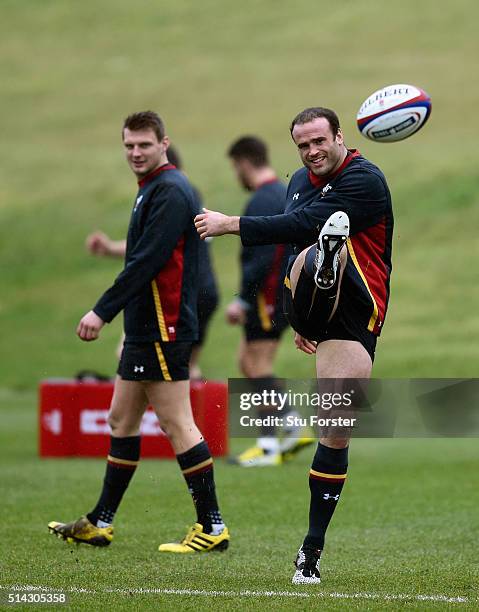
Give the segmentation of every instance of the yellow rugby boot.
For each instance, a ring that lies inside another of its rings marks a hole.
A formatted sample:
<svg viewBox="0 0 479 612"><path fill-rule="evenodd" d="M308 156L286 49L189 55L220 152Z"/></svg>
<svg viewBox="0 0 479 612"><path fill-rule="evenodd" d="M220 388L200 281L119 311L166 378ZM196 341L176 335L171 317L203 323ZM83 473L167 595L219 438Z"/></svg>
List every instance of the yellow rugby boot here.
<svg viewBox="0 0 479 612"><path fill-rule="evenodd" d="M255 446L247 449L235 457L228 459L229 463L243 467L251 467L274 466L281 465L282 461L282 456L280 452L269 452L259 446Z"/></svg>
<svg viewBox="0 0 479 612"><path fill-rule="evenodd" d="M51 533L56 535L69 543L74 542L78 544L83 543L101 547L108 546L111 542L113 538L113 526L101 528L94 525L89 521L87 517L83 516L77 520L69 523L62 523L53 521L48 524L48 528Z"/></svg>
<svg viewBox="0 0 479 612"><path fill-rule="evenodd" d="M168 552L184 554L191 553L209 552L214 550L219 551L223 551L227 549L229 544L230 536L228 529L225 527L221 533L217 535L207 534L203 532L203 526L196 522L189 530L184 539L179 543L169 543L161 544L158 549L161 552Z"/></svg>
<svg viewBox="0 0 479 612"><path fill-rule="evenodd" d="M295 455L305 448L311 445L318 440L312 437L301 437L295 439L289 440L285 440L284 448L282 447L281 455L284 462L289 461L295 457Z"/></svg>

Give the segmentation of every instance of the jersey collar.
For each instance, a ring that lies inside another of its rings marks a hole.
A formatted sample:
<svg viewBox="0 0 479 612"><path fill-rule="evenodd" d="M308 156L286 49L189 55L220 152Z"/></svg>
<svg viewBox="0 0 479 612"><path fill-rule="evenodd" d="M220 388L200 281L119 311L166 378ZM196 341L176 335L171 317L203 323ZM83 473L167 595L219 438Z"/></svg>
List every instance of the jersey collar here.
<svg viewBox="0 0 479 612"><path fill-rule="evenodd" d="M167 163L157 168L148 174L138 181L138 184L141 189L144 185L163 172L163 171L176 169L175 165Z"/></svg>
<svg viewBox="0 0 479 612"><path fill-rule="evenodd" d="M275 176L275 177L268 179L259 184L256 188L256 190L257 190L266 185L271 184L278 182L279 178Z"/></svg>
<svg viewBox="0 0 479 612"><path fill-rule="evenodd" d="M309 180L315 187L320 188L324 187L327 183L341 173L352 160L356 157L360 156L360 153L358 149L348 149L347 154L343 162L339 168L332 174L324 178L318 177L309 170L308 172Z"/></svg>

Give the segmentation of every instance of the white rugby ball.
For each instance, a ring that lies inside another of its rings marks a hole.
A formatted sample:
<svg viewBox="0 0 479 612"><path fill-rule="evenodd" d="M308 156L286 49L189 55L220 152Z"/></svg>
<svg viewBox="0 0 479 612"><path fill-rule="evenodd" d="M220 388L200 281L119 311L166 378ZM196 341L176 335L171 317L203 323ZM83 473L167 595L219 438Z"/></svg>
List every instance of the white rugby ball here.
<svg viewBox="0 0 479 612"><path fill-rule="evenodd" d="M360 131L366 138L378 142L393 142L403 140L416 132L426 123L431 111L431 98L425 91L412 85L404 84L397 84L384 87L376 91L363 102L357 114L357 124Z"/></svg>

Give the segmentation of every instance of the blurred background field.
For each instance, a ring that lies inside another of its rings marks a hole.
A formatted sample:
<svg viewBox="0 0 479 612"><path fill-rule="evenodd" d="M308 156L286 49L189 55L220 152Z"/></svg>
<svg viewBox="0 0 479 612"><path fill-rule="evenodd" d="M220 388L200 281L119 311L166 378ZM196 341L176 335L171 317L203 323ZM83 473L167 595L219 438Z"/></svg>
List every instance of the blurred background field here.
<svg viewBox="0 0 479 612"><path fill-rule="evenodd" d="M125 232L137 186L123 158L120 131L123 118L132 111L154 108L164 117L170 137L182 153L186 170L209 208L238 214L247 197L235 182L224 152L232 140L245 133L260 134L270 145L273 165L284 180L300 165L288 131L289 120L302 108L312 105L332 106L339 113L348 146L357 147L386 172L393 196L396 222L390 307L374 370L377 377L476 377L479 359L479 285L478 281L479 173L476 160L479 90L477 75L479 5L472 0L439 3L432 0L387 3L376 0L328 2L253 0L219 2L94 0L2 0L0 24L0 54L2 142L0 149L0 330L0 405L3 422L2 464L10 478L6 489L11 522L39 520L19 541L28 549L45 521L55 509L42 491L23 499L26 484L43 477L65 511L72 512L74 504L61 483L61 473L81 486L85 465L94 465L96 483L103 469L102 462L36 462L35 457L35 390L39 380L54 376L70 376L87 367L112 375L116 366L114 351L122 325L120 319L105 329L99 342L84 345L73 334L77 323L119 271L119 262L93 259L84 249L85 235L98 228L120 239ZM385 574L399 572L398 588L427 589L427 581L411 584L405 555L420 531L423 552L453 520L456 526L453 540L439 539L432 561L425 560L427 571L436 572L443 558L469 536L477 487L465 498L454 471L437 464L436 453L454 456L464 487L472 480L478 453L470 440L396 446L392 456L399 461L398 476L391 462L389 442L358 444L362 475L385 461L384 492L393 481L400 492L390 498L376 496L393 523L398 502L424 495L431 507L418 507L418 532L405 531L403 540L386 529L376 537ZM401 143L379 145L362 139L354 124L358 105L376 88L395 82L409 82L424 88L433 98L432 116L422 132ZM221 307L212 324L202 363L206 377L222 379L238 375L235 356L240 330L226 326ZM221 465L221 482L246 494L264 486L264 479L278 479L284 492L307 473L307 456L284 472L233 473ZM228 237L213 240L213 253L224 305L234 296L238 283L238 238ZM289 337L282 344L276 373L281 376L306 378L314 374L313 359L298 355ZM465 565L435 577L430 588L466 593L468 589L451 578L470 566L470 552L460 558ZM364 553L359 542L349 558L362 579L343 588L365 589L374 558L354 559ZM445 512L441 526L431 510L449 486L460 516ZM251 521L243 501L235 512L234 496L224 493L229 511L245 533ZM254 552L243 543L236 570L255 562L262 549L256 540ZM257 510L257 537L274 537L268 516ZM31 573L23 556L17 580L40 579L38 569ZM402 547L402 564L391 566L390 541ZM424 467L420 490L407 476L417 464ZM298 521L293 521L288 552L302 534ZM160 467L180 488L173 464ZM278 497L284 519L293 502ZM18 540L12 537L1 543L21 551ZM176 510L169 503L165 517L172 525ZM43 559L43 541L30 553ZM149 534L142 530L141 543L150 546ZM301 503L305 509L306 489L302 480ZM219 568L211 584L222 585ZM6 575L11 583L15 574L14 563ZM51 556L57 543L53 540L47 551ZM353 506L345 509L355 520Z"/></svg>
<svg viewBox="0 0 479 612"><path fill-rule="evenodd" d="M84 250L84 236L97 227L122 238L127 226L136 184L123 158L120 136L121 121L132 110L154 108L164 117L171 139L180 147L190 179L201 189L207 207L233 213L240 211L247 197L235 183L224 152L232 140L243 133L257 133L270 143L273 164L283 180L298 167L298 157L287 130L291 118L305 106L319 104L334 107L340 115L348 146L357 147L386 172L394 198L396 222L390 312L377 353L376 376L475 376L479 349L473 339L479 331L479 287L475 265L479 252L475 230L479 225L479 173L475 161L479 84L475 76L478 45L474 27L479 10L475 2L464 0L441 6L431 0L402 2L400 10L375 1L328 3L246 2L135 2L112 0L76 2L47 0L3 1L2 8L0 55L2 131L0 197L2 289L0 299L2 337L0 386L34 388L39 378L72 374L87 365L111 373L115 367L114 348L122 322L114 322L94 346L79 343L74 334L76 323L113 279L121 264L91 258ZM363 140L355 126L355 114L362 100L379 86L396 82L411 82L424 88L433 98L432 118L420 134L401 143L377 144ZM224 378L238 373L234 356L240 332L227 326L220 310L212 327L203 362L207 376ZM213 249L224 305L237 291L237 237L215 239ZM312 360L296 356L291 342L285 341L278 363L279 375L308 376L313 372Z"/></svg>

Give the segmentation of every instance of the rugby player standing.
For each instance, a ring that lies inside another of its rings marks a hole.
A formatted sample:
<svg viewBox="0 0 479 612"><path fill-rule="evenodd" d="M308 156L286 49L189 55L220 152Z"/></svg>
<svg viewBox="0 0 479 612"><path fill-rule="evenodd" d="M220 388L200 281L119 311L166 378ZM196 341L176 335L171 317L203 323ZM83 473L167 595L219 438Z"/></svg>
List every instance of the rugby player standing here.
<svg viewBox="0 0 479 612"><path fill-rule="evenodd" d="M130 115L124 122L122 134L127 161L138 180L139 188L132 212L128 234L124 269L94 307L80 321L76 332L83 341L97 340L104 324L111 321L120 311L124 311L125 342L120 361L108 421L112 431L110 448L102 491L95 508L85 516L70 523L49 522L51 532L66 540L100 546L109 545L113 538L113 518L138 464L140 456L140 422L148 403L154 408L161 427L169 438L196 508L197 520L180 543L161 544L159 550L164 552L191 553L226 549L231 538L218 509L213 472L213 462L207 445L193 419L189 393L189 362L192 343L197 339L198 239L193 222L194 216L198 211L194 193L184 174L168 163L167 152L169 141L162 121L156 113L148 111Z"/></svg>
<svg viewBox="0 0 479 612"><path fill-rule="evenodd" d="M289 246L282 244L243 246L240 254L241 272L241 285L238 297L229 304L226 311L226 320L232 325L242 325L244 334L239 349L239 366L243 376L251 380L255 391L272 390L281 391L280 383L274 374L274 361L282 334L288 326L283 310L282 285L291 251ZM283 214L286 202L286 186L278 179L274 170L270 165L267 146L263 140L255 136L243 136L235 141L228 149L228 155L239 183L252 194L244 211L244 216L260 216ZM280 465L284 459L292 457L297 451L311 443L311 439L301 434L298 427L285 430L282 439L273 425L262 424L260 428L260 436L253 447L247 449L234 458L233 462L244 467ZM258 415L264 418L268 413L264 408L259 410ZM283 417L293 412L287 406L282 413Z"/></svg>
<svg viewBox="0 0 479 612"><path fill-rule="evenodd" d="M382 172L356 150L347 149L336 113L330 109L315 107L304 110L293 119L290 130L304 167L295 172L289 184L285 214L265 217L230 217L217 212L206 210L196 217L195 223L201 238L230 233L240 235L243 245L294 243L295 255L290 262L285 280L285 309L290 323L296 332L295 341L297 348L308 354L316 353L317 375L319 382L344 379L366 379L370 377L377 339L384 323L389 296L393 219L391 200L388 185ZM350 432L345 431L342 436L334 435L320 437L309 475L309 484L311 495L308 532L297 554L293 583L320 583L320 558L324 545L325 533L340 497L347 471Z"/></svg>

